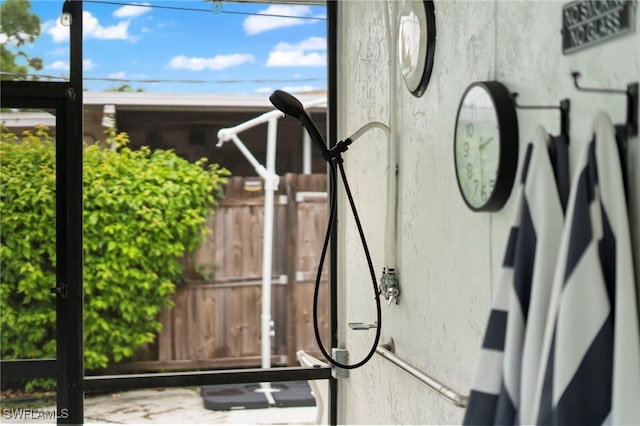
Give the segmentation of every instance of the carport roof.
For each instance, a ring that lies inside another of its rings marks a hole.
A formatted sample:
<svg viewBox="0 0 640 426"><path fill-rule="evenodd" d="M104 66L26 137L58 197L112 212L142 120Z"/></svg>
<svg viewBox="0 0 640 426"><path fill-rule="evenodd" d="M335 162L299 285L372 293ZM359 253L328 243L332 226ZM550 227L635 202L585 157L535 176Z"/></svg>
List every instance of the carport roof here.
<svg viewBox="0 0 640 426"><path fill-rule="evenodd" d="M83 92L84 106L97 105L115 105L117 110L187 110L191 111L198 110L214 111L219 110L227 112L237 111L248 112L254 111L259 112L274 109L268 98L270 94L213 94L191 93L162 93L140 92ZM326 97L326 91L319 91L294 95L304 104L310 101Z"/></svg>

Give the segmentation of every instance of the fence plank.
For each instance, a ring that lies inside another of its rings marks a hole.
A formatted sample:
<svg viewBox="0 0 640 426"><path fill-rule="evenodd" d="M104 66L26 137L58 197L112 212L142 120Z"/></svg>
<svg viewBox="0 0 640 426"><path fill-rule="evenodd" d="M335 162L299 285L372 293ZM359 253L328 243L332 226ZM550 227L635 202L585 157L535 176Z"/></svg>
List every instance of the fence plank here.
<svg viewBox="0 0 640 426"><path fill-rule="evenodd" d="M317 270L327 227L327 203L320 197L313 197L297 203L297 216L298 226L296 250L296 270L294 292L295 319L296 317L295 339L299 349L303 349L321 358L313 328L313 299ZM324 347L329 346L328 319L328 271L329 253L327 253L320 283L317 311L318 326ZM312 189L319 183L310 181L305 183Z"/></svg>

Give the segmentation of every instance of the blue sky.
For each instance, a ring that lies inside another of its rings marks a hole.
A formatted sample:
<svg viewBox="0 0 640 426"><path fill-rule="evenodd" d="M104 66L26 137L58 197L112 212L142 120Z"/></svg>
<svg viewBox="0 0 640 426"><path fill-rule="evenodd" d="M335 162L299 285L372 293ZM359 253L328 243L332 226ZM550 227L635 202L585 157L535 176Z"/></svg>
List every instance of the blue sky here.
<svg viewBox="0 0 640 426"><path fill-rule="evenodd" d="M153 0L128 2L123 0L97 1L85 0L84 5L84 66L85 88L95 91L107 90L124 84L149 92L246 93L270 93L275 89L282 89L292 92L326 89L326 8L321 6L234 3L222 1L222 12L214 12L213 2L201 0L163 1ZM31 0L31 11L40 17L42 29L40 37L28 49L29 55L44 59L45 68L39 74L68 77L69 61L68 28L59 24L63 0ZM147 82L143 80L171 80L176 82ZM178 83L185 80L204 81L200 83ZM266 15L285 15L297 18L274 17ZM112 79L112 81L90 80L85 78ZM158 7L139 7L136 3ZM177 10L187 8L201 11Z"/></svg>

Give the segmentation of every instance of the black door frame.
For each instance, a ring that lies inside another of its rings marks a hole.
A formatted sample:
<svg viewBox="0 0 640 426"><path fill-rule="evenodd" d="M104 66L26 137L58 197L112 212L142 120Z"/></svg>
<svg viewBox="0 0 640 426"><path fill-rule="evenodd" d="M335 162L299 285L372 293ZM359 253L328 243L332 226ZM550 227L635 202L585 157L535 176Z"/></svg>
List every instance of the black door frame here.
<svg viewBox="0 0 640 426"><path fill-rule="evenodd" d="M1 81L1 98L3 107L53 109L56 115L56 252L57 258L56 287L50 290L56 297L56 359L8 360L0 361L0 367L5 378L56 378L57 424L82 424L84 420L84 393L118 391L154 387L175 387L238 383L327 379L330 383L329 419L331 424L337 424L337 380L333 378L329 367L319 368L291 367L284 368L196 371L183 372L94 376L84 376L83 345L83 199L82 185L83 120L82 75L82 0L71 0L70 55L70 80L66 82ZM336 59L337 45L337 0L327 0L328 58L328 133L330 141L337 141L336 109L337 69ZM331 347L337 347L337 237L334 231L331 237L330 274L330 325Z"/></svg>

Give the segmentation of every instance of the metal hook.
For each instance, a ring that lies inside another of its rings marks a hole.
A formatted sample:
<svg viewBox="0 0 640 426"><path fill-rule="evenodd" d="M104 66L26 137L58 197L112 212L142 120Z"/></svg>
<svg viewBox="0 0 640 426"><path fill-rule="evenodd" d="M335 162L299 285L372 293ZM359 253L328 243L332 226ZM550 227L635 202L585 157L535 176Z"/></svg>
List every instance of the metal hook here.
<svg viewBox="0 0 640 426"><path fill-rule="evenodd" d="M560 112L560 133L565 136L568 144L569 142L569 120L570 104L570 100L566 98L561 100L559 106L552 105L544 106L541 105L531 106L520 105L515 101L519 94L515 91L512 96L515 107L521 109L558 109Z"/></svg>
<svg viewBox="0 0 640 426"><path fill-rule="evenodd" d="M626 123L629 135L634 136L638 134L638 97L639 87L638 82L627 84L627 90L596 88L592 88L580 87L578 84L578 77L580 77L580 72L572 72L571 74L574 80L575 87L580 91L601 93L624 94L627 96L627 114Z"/></svg>

